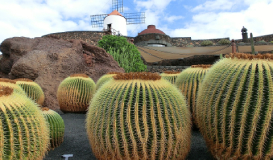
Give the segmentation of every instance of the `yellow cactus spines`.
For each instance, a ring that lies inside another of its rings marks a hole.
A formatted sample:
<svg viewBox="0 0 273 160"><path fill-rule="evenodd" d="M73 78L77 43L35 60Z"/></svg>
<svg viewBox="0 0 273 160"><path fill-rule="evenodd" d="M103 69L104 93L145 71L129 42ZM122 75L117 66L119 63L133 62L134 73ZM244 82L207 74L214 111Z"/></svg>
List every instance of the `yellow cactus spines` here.
<svg viewBox="0 0 273 160"><path fill-rule="evenodd" d="M166 71L160 74L160 76L164 79L168 80L170 83L175 84L175 82L177 78L177 76L182 72L178 71Z"/></svg>
<svg viewBox="0 0 273 160"><path fill-rule="evenodd" d="M214 64L204 78L198 93L196 111L196 115L199 127L202 134L205 139L208 146L214 157L221 160L230 159L252 159L272 159L273 155L273 97L273 54L256 55L237 53L235 54L229 54L223 59Z"/></svg>
<svg viewBox="0 0 273 160"><path fill-rule="evenodd" d="M50 109L46 107L42 107L42 112L48 123L48 124L50 131L50 143L51 145L50 149L53 149L59 146L63 141L64 136L65 126L64 122L62 118L58 113L53 110Z"/></svg>
<svg viewBox="0 0 273 160"><path fill-rule="evenodd" d="M20 93L24 95L26 95L25 91L19 86L17 85L15 80L13 80L5 78L0 78L0 86L7 86L12 88Z"/></svg>
<svg viewBox="0 0 273 160"><path fill-rule="evenodd" d="M89 105L90 100L92 99L93 95L95 92L96 87L95 83L91 78L84 74L75 74L68 77L61 82L58 88L57 95L58 102L61 110L64 112L86 112L87 109Z"/></svg>
<svg viewBox="0 0 273 160"><path fill-rule="evenodd" d="M5 160L22 160L42 160L46 153L49 143L49 130L45 119L42 114L42 112L33 101L24 94L19 93L17 90L7 86L0 86L0 159Z"/></svg>
<svg viewBox="0 0 273 160"><path fill-rule="evenodd" d="M45 98L44 92L43 91L41 87L35 82L29 79L25 78L18 78L20 79L15 79L17 85L18 85L25 91L26 95L36 102L37 104L42 105L43 105Z"/></svg>
<svg viewBox="0 0 273 160"><path fill-rule="evenodd" d="M182 71L178 76L176 80L175 85L182 93L185 97L187 101L187 103L190 109L192 116L193 120L195 117L196 104L197 92L202 80L207 72L211 66L212 65L204 65L200 64L202 65L193 65L190 67ZM194 121L195 123L196 125L196 121Z"/></svg>
<svg viewBox="0 0 273 160"><path fill-rule="evenodd" d="M161 78L160 74L143 72L125 73L117 74L100 88L94 96L88 109L86 123L87 133L92 150L97 159L116 159L123 160L144 159L148 160L163 159L185 159L190 149L191 137L191 127L190 112L186 106L186 102L181 92L173 85L166 80Z"/></svg>
<svg viewBox="0 0 273 160"><path fill-rule="evenodd" d="M108 72L108 73L99 78L99 79L96 84L96 91L105 83L111 79L113 79L113 75L114 77L115 75L121 73L119 72Z"/></svg>

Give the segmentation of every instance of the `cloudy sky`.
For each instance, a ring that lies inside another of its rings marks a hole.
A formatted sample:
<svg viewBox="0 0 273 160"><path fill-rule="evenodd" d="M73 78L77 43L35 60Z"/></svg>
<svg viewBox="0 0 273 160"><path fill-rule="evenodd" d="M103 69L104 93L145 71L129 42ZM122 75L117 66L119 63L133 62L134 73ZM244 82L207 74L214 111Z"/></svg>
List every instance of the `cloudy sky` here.
<svg viewBox="0 0 273 160"><path fill-rule="evenodd" d="M254 36L259 36L269 34L273 34L272 28L273 24L272 18L273 12L273 0L123 0L124 13L145 12L145 24L137 25L127 25L128 32L128 36L137 36L138 33L147 28L147 25L152 24L167 34L172 37L192 37L192 39L204 39L230 37L230 39L241 39L241 29L244 25L247 28L249 33L252 32ZM0 0L0 43L6 38L23 36L28 37L39 37L43 35L56 32L75 31L101 31L103 28L92 28L89 15L104 14L112 12L112 0Z"/></svg>

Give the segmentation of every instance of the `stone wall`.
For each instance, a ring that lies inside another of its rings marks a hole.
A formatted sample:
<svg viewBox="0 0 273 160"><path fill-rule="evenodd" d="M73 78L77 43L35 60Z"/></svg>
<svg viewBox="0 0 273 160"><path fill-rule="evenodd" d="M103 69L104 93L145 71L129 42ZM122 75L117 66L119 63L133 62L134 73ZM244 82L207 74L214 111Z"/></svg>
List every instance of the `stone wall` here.
<svg viewBox="0 0 273 160"><path fill-rule="evenodd" d="M204 39L192 40L191 37L175 37L170 39L172 39L172 46L181 47L200 47L202 42L202 41L209 40L207 41L212 41L214 46L220 45L216 43L222 39L225 39L230 40L229 37L224 38L210 39Z"/></svg>
<svg viewBox="0 0 273 160"><path fill-rule="evenodd" d="M105 32L101 31L67 31L69 32L65 32L53 33L42 36L42 37L53 36L64 39L79 39L84 41L92 45L98 46L98 41L102 39L102 38L105 34Z"/></svg>
<svg viewBox="0 0 273 160"><path fill-rule="evenodd" d="M147 66L148 72L151 72L156 73L154 72L163 73L165 71L180 71L180 72L185 69L191 66Z"/></svg>
<svg viewBox="0 0 273 160"><path fill-rule="evenodd" d="M269 34L271 35L265 35L261 36L253 37L254 42L265 41L265 42L269 42L273 41L273 34ZM235 43L239 43L242 42L242 39L237 39L236 38ZM250 32L248 37L249 39L249 43L250 41Z"/></svg>

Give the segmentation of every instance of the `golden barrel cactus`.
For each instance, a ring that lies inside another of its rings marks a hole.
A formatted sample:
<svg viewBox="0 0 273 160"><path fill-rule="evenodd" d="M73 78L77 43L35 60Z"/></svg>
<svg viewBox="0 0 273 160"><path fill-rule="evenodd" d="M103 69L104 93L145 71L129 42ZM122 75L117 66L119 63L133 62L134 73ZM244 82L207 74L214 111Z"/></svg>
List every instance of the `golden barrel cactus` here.
<svg viewBox="0 0 273 160"><path fill-rule="evenodd" d="M43 91L41 87L35 82L29 79L25 78L18 78L20 79L15 79L17 85L18 85L25 91L26 95L36 102L37 104L42 105L43 105L45 98L44 92Z"/></svg>
<svg viewBox="0 0 273 160"><path fill-rule="evenodd" d="M57 112L46 107L42 107L42 112L47 121L49 129L50 129L50 141L51 147L49 148L53 149L59 146L63 141L64 136L65 126L64 122L62 118Z"/></svg>
<svg viewBox="0 0 273 160"><path fill-rule="evenodd" d="M255 160L253 159L273 159L273 115L273 54L256 55L237 53L235 54L230 54L212 66L204 78L198 93L196 115L199 127L202 134L206 141L207 145L215 158L223 160L228 159L248 159Z"/></svg>
<svg viewBox="0 0 273 160"><path fill-rule="evenodd" d="M151 160L160 159L185 159L190 149L191 137L191 126L190 113L186 105L186 101L180 91L173 85L166 80L162 79L159 74L142 72L125 73L119 74L100 88L92 100L87 113L86 123L87 133L93 152L98 159L121 159L126 160L131 159L147 159Z"/></svg>
<svg viewBox="0 0 273 160"><path fill-rule="evenodd" d="M168 80L170 83L175 84L175 82L177 78L177 76L182 72L178 71L166 71L160 74L160 76L164 79Z"/></svg>
<svg viewBox="0 0 273 160"><path fill-rule="evenodd" d="M0 85L10 87L17 91L18 92L24 95L26 95L25 91L18 85L17 85L15 80L13 80L5 78L0 78Z"/></svg>
<svg viewBox="0 0 273 160"><path fill-rule="evenodd" d="M95 82L89 77L85 74L73 74L65 79L61 82L58 88L57 95L58 102L60 107L60 110L64 112L86 112L87 109L89 105L89 103L92 98L96 88Z"/></svg>
<svg viewBox="0 0 273 160"><path fill-rule="evenodd" d="M212 65L207 65L201 64L199 65L193 65L190 67L182 71L178 76L176 80L175 85L182 93L186 98L188 106L189 106L192 116L192 118L195 118L196 103L197 93L203 79L205 75L211 66ZM196 120L195 123L196 125Z"/></svg>
<svg viewBox="0 0 273 160"><path fill-rule="evenodd" d="M49 143L49 130L45 119L42 114L42 112L32 100L25 95L22 94L10 87L4 86L0 84L0 159L6 160L10 159L35 160L42 160L47 150Z"/></svg>
<svg viewBox="0 0 273 160"><path fill-rule="evenodd" d="M121 73L119 72L108 72L108 73L99 78L99 79L96 84L96 91L105 83L110 80L114 78L112 77L115 76L115 75Z"/></svg>

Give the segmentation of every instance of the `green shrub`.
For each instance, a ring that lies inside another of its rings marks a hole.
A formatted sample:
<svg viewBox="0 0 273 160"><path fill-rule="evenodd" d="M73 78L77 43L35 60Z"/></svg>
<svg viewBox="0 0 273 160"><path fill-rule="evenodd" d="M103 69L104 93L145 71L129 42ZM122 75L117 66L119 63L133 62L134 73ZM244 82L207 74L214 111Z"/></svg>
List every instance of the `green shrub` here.
<svg viewBox="0 0 273 160"><path fill-rule="evenodd" d="M106 50L106 52L113 56L114 59L118 62L119 66L123 68L127 73L130 72L136 72L147 71L147 67L143 62L141 59L141 55L136 46L128 42L126 38L117 36L107 35L105 36L103 36L102 40L101 40L98 42L99 46L100 47Z"/></svg>
<svg viewBox="0 0 273 160"><path fill-rule="evenodd" d="M192 45L188 45L185 47L195 47Z"/></svg>
<svg viewBox="0 0 273 160"><path fill-rule="evenodd" d="M201 42L201 46L208 46L213 45L213 42L208 40L203 41Z"/></svg>
<svg viewBox="0 0 273 160"><path fill-rule="evenodd" d="M273 43L273 41L269 42L272 43Z"/></svg>
<svg viewBox="0 0 273 160"><path fill-rule="evenodd" d="M231 40L225 39L221 39L219 42L218 40L218 44L224 45L232 43L229 41Z"/></svg>
<svg viewBox="0 0 273 160"><path fill-rule="evenodd" d="M267 42L266 43L263 39L262 41L255 42L261 44L266 44Z"/></svg>

